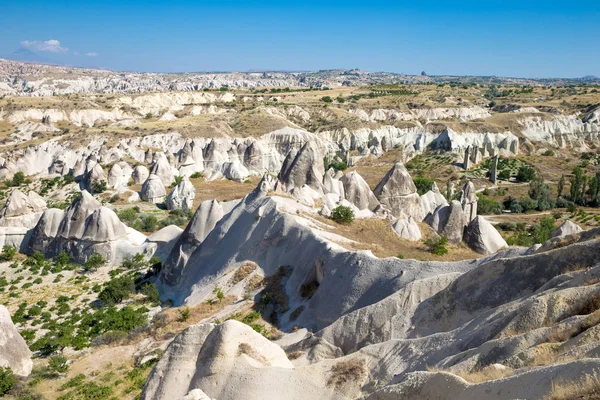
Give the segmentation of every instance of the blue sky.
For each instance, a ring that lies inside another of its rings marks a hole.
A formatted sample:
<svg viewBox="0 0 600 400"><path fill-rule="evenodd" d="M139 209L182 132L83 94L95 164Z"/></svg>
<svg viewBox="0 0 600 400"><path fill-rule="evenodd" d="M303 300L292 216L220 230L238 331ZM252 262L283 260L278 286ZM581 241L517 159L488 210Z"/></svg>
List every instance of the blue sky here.
<svg viewBox="0 0 600 400"><path fill-rule="evenodd" d="M51 60L72 65L109 68L115 70L176 72L203 71L292 70L309 70L339 68L359 68L369 71L385 71L417 74L424 70L430 74L487 75L530 77L576 77L600 74L600 1L479 0L451 1L367 1L226 0L220 1L70 1L3 0L0 15L0 56L6 56L23 46Z"/></svg>

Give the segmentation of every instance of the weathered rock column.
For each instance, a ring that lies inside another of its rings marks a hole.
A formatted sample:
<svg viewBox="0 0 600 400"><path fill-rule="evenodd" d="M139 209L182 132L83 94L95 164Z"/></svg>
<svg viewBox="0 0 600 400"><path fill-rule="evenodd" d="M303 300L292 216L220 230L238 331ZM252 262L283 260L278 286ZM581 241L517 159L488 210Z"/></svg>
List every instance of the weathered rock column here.
<svg viewBox="0 0 600 400"><path fill-rule="evenodd" d="M465 151L463 166L464 169L467 170L470 168L470 158L471 146L468 146Z"/></svg>
<svg viewBox="0 0 600 400"><path fill-rule="evenodd" d="M491 167L489 173L489 179L494 185L497 181L497 173L498 161L498 157L496 154L492 159L491 163Z"/></svg>

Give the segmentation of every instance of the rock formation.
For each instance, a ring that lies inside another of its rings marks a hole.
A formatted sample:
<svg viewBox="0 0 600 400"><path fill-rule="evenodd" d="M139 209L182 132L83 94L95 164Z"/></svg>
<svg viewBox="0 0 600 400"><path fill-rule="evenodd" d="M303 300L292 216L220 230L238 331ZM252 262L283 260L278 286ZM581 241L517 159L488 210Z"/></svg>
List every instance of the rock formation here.
<svg viewBox="0 0 600 400"><path fill-rule="evenodd" d="M132 176L135 184L142 184L146 181L149 176L149 169L142 165L137 165L134 169Z"/></svg>
<svg viewBox="0 0 600 400"><path fill-rule="evenodd" d="M9 367L15 375L23 377L29 376L33 367L32 354L27 345L12 322L11 317L6 307L0 304L0 368L4 368Z"/></svg>
<svg viewBox="0 0 600 400"><path fill-rule="evenodd" d="M477 215L477 196L474 184L470 181L467 181L461 190L460 199L459 199L463 209L466 219L467 224L474 219Z"/></svg>
<svg viewBox="0 0 600 400"><path fill-rule="evenodd" d="M374 190L375 195L381 204L385 206L393 215L398 217L403 213L414 218L416 221L422 221L425 216L420 198L415 185L410 175L402 163L396 163L386 174Z"/></svg>
<svg viewBox="0 0 600 400"><path fill-rule="evenodd" d="M162 180L157 175L151 174L144 183L141 190L140 195L143 201L154 203L163 203L165 200L166 192L165 187Z"/></svg>
<svg viewBox="0 0 600 400"><path fill-rule="evenodd" d="M473 250L481 254L494 254L500 250L508 247L506 242L491 223L490 223L482 216L477 216L469 223L465 231L464 240Z"/></svg>
<svg viewBox="0 0 600 400"><path fill-rule="evenodd" d="M471 146L467 146L464 153L463 169L465 170L469 170L470 169L471 155Z"/></svg>
<svg viewBox="0 0 600 400"><path fill-rule="evenodd" d="M404 217L399 219L393 224L393 230L397 233L400 238L412 241L417 241L421 240L421 232L419 226L416 222L413 217L409 216Z"/></svg>
<svg viewBox="0 0 600 400"><path fill-rule="evenodd" d="M311 140L304 145L292 159L293 153L289 153L285 160L279 175L279 179L282 183L286 191L290 191L294 188L299 188L306 185L317 191L322 192L323 178L325 173L323 159L323 155L317 145L316 141Z"/></svg>
<svg viewBox="0 0 600 400"><path fill-rule="evenodd" d="M550 234L549 239L557 238L578 233L582 231L581 227L570 220L566 220L555 230Z"/></svg>
<svg viewBox="0 0 600 400"><path fill-rule="evenodd" d="M462 241L465 225L468 223L467 218L463 211L462 204L458 201L454 200L449 205L443 206L445 205L438 206L429 220L427 221L432 228L441 236L447 237L450 242L456 243Z"/></svg>
<svg viewBox="0 0 600 400"><path fill-rule="evenodd" d="M183 177L177 185L169 194L167 198L166 203L167 209L172 210L178 209L187 210L191 210L193 207L193 203L195 196L195 189L193 185L187 177Z"/></svg>
<svg viewBox="0 0 600 400"><path fill-rule="evenodd" d="M349 173L344 175L340 180L343 184L346 200L353 204L360 210L375 210L380 204L375 195L371 190L369 186L366 182L355 170Z"/></svg>
<svg viewBox="0 0 600 400"><path fill-rule="evenodd" d="M445 197L441 193L436 183L434 182L431 189L426 193L421 196L421 201L424 215L426 216L433 213L438 206L443 205L447 205L448 203Z"/></svg>
<svg viewBox="0 0 600 400"><path fill-rule="evenodd" d="M498 156L496 155L492 158L491 163L491 167L489 171L489 179L494 185L497 181L497 176L498 160Z"/></svg>

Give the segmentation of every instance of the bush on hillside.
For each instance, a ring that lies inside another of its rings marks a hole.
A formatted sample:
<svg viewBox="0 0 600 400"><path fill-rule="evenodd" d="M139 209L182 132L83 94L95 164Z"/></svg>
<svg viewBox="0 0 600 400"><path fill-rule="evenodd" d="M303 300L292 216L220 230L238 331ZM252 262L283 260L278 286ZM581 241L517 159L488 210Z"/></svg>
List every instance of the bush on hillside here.
<svg viewBox="0 0 600 400"><path fill-rule="evenodd" d="M340 205L333 210L331 215L331 219L338 223L343 224L347 224L352 223L355 217L354 213L351 208L344 206Z"/></svg>

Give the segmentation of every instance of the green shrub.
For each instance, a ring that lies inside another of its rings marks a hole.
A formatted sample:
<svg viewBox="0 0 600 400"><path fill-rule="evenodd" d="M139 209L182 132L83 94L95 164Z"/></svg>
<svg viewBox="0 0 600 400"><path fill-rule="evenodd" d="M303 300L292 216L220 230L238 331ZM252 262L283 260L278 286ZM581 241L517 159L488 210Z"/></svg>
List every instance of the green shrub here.
<svg viewBox="0 0 600 400"><path fill-rule="evenodd" d="M87 272L91 272L96 270L105 264L106 262L104 258L101 254L97 253L93 253L95 254L90 255L87 260L84 264L84 270Z"/></svg>
<svg viewBox="0 0 600 400"><path fill-rule="evenodd" d="M53 371L59 374L61 374L67 372L69 368L69 366L67 358L62 355L59 355L61 354L50 357L48 363L48 367Z"/></svg>
<svg viewBox="0 0 600 400"><path fill-rule="evenodd" d="M510 180L511 174L510 170L506 169L502 170L501 170L498 175L498 179L505 180Z"/></svg>
<svg viewBox="0 0 600 400"><path fill-rule="evenodd" d="M15 376L10 368L0 368L0 395L4 395L8 393L11 389L17 385L18 381L17 377Z"/></svg>
<svg viewBox="0 0 600 400"><path fill-rule="evenodd" d="M435 181L433 179L422 177L414 177L413 181L417 189L418 195L422 195L426 193L431 190L432 186Z"/></svg>
<svg viewBox="0 0 600 400"><path fill-rule="evenodd" d="M56 264L60 265L61 266L65 266L69 264L71 260L69 255L65 251L61 251L56 257L55 260Z"/></svg>
<svg viewBox="0 0 600 400"><path fill-rule="evenodd" d="M351 208L344 206L340 205L333 210L331 215L331 219L338 223L343 224L347 224L352 223L355 217L354 213Z"/></svg>
<svg viewBox="0 0 600 400"><path fill-rule="evenodd" d="M189 318L191 314L189 308L185 307L179 310L180 317L180 321L182 322L186 322Z"/></svg>
<svg viewBox="0 0 600 400"><path fill-rule="evenodd" d="M535 169L527 165L524 165L519 168L517 175L517 179L521 182L528 182L535 178L536 174L536 173Z"/></svg>
<svg viewBox="0 0 600 400"><path fill-rule="evenodd" d="M190 179L196 179L204 177L202 176L204 175L200 172L194 172L194 173L190 175Z"/></svg>
<svg viewBox="0 0 600 400"><path fill-rule="evenodd" d="M327 171L331 168L332 168L336 171L343 171L347 169L347 164L344 162L340 160L336 159L330 160L326 157L324 160L325 168L326 172Z"/></svg>
<svg viewBox="0 0 600 400"><path fill-rule="evenodd" d="M13 177L12 180L7 180L6 182L7 186L11 186L16 187L14 186L19 186L26 182L24 173L22 172L16 172Z"/></svg>
<svg viewBox="0 0 600 400"><path fill-rule="evenodd" d="M546 150L543 154L543 156L555 156L555 152L552 150Z"/></svg>
<svg viewBox="0 0 600 400"><path fill-rule="evenodd" d="M155 284L153 283L147 283L143 285L141 289L141 293L145 295L148 301L152 303L157 305L160 304L160 295L158 290Z"/></svg>
<svg viewBox="0 0 600 400"><path fill-rule="evenodd" d="M478 214L482 215L491 214L500 214L503 208L502 203L493 199L494 198L487 197L479 193L478 197L477 208Z"/></svg>
<svg viewBox="0 0 600 400"><path fill-rule="evenodd" d="M444 235L443 237L437 238L433 238L429 239L424 242L425 245L428 246L430 252L437 255L444 255L448 253L446 246L448 244L448 240Z"/></svg>
<svg viewBox="0 0 600 400"><path fill-rule="evenodd" d="M117 304L121 302L132 293L135 293L135 284L132 278L128 276L125 276L113 279L107 283L105 287L100 293L98 297L102 302L104 306L110 306Z"/></svg>
<svg viewBox="0 0 600 400"><path fill-rule="evenodd" d="M156 229L158 224L158 220L156 216L149 214L144 214L140 217L142 224L142 229L147 232L154 232Z"/></svg>
<svg viewBox="0 0 600 400"><path fill-rule="evenodd" d="M322 101L326 103L332 103L333 101L333 99L329 96L325 96L321 98L321 102Z"/></svg>
<svg viewBox="0 0 600 400"><path fill-rule="evenodd" d="M118 216L120 220L129 226L129 225L135 221L138 217L139 212L135 208L131 207L132 208L127 208L122 210L118 212Z"/></svg>
<svg viewBox="0 0 600 400"><path fill-rule="evenodd" d="M2 247L2 251L0 254L0 258L4 261L9 261L13 260L13 259L17 253L17 249L13 246L9 245L5 245Z"/></svg>
<svg viewBox="0 0 600 400"><path fill-rule="evenodd" d="M93 193L102 193L108 189L107 182L103 180L101 181L96 181L91 184L91 189Z"/></svg>

